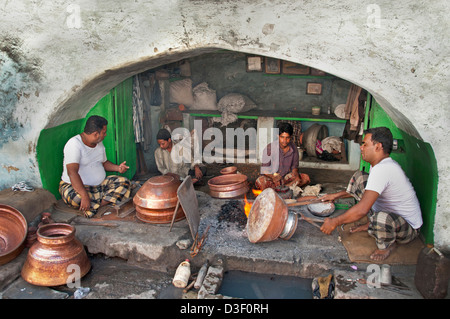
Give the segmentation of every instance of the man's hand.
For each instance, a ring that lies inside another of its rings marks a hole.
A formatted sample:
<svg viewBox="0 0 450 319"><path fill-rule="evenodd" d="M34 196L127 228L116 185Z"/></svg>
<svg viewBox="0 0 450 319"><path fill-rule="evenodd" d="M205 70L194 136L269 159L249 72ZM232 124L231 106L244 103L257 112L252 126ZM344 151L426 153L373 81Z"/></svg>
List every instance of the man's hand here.
<svg viewBox="0 0 450 319"><path fill-rule="evenodd" d="M121 173L125 173L129 168L130 167L126 165L126 161L122 162L118 167L118 172Z"/></svg>
<svg viewBox="0 0 450 319"><path fill-rule="evenodd" d="M85 211L90 210L90 199L88 195L84 195L86 196L81 196L81 200L79 210L84 212Z"/></svg>
<svg viewBox="0 0 450 319"><path fill-rule="evenodd" d="M197 164L194 168L195 172L195 176L197 180L198 180L202 179L203 175L200 168L199 168Z"/></svg>
<svg viewBox="0 0 450 319"><path fill-rule="evenodd" d="M338 226L337 221L335 218L325 218L323 223L320 229L322 232L328 235L332 233L334 229Z"/></svg>
<svg viewBox="0 0 450 319"><path fill-rule="evenodd" d="M274 183L275 187L280 186L282 183L282 176L279 174L278 173L274 173L271 178L272 178L272 182Z"/></svg>

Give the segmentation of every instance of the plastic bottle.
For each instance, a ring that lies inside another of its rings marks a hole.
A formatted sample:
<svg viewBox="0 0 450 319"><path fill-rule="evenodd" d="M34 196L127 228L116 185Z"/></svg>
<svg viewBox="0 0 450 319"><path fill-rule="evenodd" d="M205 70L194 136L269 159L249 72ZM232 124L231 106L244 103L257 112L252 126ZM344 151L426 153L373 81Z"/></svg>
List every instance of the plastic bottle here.
<svg viewBox="0 0 450 319"><path fill-rule="evenodd" d="M205 278L208 267L208 261L206 261L202 266L198 273L196 281L194 285L195 290L196 289L200 289L202 285L204 278Z"/></svg>
<svg viewBox="0 0 450 319"><path fill-rule="evenodd" d="M187 286L188 282L191 272L190 267L190 263L188 259L184 260L186 261L181 262L176 271L175 275L173 279L173 285L178 288L184 288Z"/></svg>

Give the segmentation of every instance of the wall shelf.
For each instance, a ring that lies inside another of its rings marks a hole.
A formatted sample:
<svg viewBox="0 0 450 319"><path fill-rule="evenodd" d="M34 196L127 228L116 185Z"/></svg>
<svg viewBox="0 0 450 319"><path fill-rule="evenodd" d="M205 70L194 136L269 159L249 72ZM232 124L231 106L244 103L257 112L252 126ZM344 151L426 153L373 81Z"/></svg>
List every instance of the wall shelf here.
<svg viewBox="0 0 450 319"><path fill-rule="evenodd" d="M334 114L328 114L312 115L311 113L301 112L290 112L270 111L260 110L256 111L252 110L241 114L236 114L239 119L258 119L258 117L272 117L276 120L294 120L299 121L318 122L345 123L347 120L336 117ZM187 110L182 112L194 117L221 117L221 113L218 111L213 111Z"/></svg>

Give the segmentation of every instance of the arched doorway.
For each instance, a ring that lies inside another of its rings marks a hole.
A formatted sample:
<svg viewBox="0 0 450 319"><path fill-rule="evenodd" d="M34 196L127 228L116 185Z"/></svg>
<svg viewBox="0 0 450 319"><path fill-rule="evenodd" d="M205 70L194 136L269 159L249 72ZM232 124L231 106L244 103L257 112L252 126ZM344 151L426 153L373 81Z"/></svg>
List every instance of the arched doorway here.
<svg viewBox="0 0 450 319"><path fill-rule="evenodd" d="M292 69L283 74L283 61L275 59L238 52L212 49L194 51L174 56L167 56L109 71L85 86L79 93L69 98L50 121L47 129L42 131L37 145L38 161L44 188L51 190L55 195L55 186L59 179L58 171L62 158L62 148L66 140L80 131L86 117L92 112L91 108L109 108L112 100L107 97L127 82L129 87L123 92L130 100L130 79L135 75L144 72L150 72L175 66L182 61L190 61L192 69L191 77L195 85L205 80L216 92L218 99L228 93L235 92L244 93L252 98L258 107L255 117L262 116L285 118L307 119L302 114L310 113L311 107L319 104L330 105L332 113L338 104L345 103L350 82L330 74L312 75L310 67L307 74L301 74L305 69L291 65ZM398 147L392 156L400 163L415 187L422 206L425 223L422 231L427 242L433 242L433 231L437 189L437 168L434 154L429 144L422 141L412 125L405 116L391 109L383 109L373 97L368 88L368 102L364 120L364 127L387 126L393 131ZM319 95L307 91L309 83L320 84L321 90ZM342 122L335 123L327 118L331 130L340 131L344 126ZM278 67L265 69L273 59L280 63ZM122 144L130 144L131 141L118 137ZM129 113L122 118L130 124ZM327 115L327 106L321 110L323 115ZM113 135L117 137L118 130L114 129ZM52 151L48 150L46 146L52 145ZM147 159L152 156L151 150L147 155ZM304 121L307 128L310 121ZM130 172L136 172L136 166ZM366 166L361 162L361 169ZM169 76L168 81L175 80ZM116 150L111 156L117 155ZM127 161L132 165L132 159Z"/></svg>

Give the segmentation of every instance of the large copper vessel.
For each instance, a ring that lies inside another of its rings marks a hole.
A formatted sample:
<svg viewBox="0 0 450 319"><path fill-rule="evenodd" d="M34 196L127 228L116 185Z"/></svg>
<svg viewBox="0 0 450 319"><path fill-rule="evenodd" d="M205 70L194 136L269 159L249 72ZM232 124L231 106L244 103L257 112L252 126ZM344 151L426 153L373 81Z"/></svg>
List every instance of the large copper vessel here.
<svg viewBox="0 0 450 319"><path fill-rule="evenodd" d="M61 223L52 223L40 227L37 232L37 242L30 248L25 262L21 272L22 278L33 285L44 286L56 286L66 284L82 277L87 274L90 269L91 265L84 248L82 244L75 236L75 229L72 225Z"/></svg>
<svg viewBox="0 0 450 319"><path fill-rule="evenodd" d="M290 239L295 232L298 224L298 215L288 212L288 207L282 198L278 195L276 191L271 188L267 188L263 191L262 191L254 201L248 216L247 225L247 230L249 241L253 243L271 241L280 238L287 240Z"/></svg>
<svg viewBox="0 0 450 319"><path fill-rule="evenodd" d="M233 198L242 195L246 194L249 190L247 180L247 176L242 174L229 174L217 176L213 178L208 181L208 185L210 190L210 196L217 198Z"/></svg>
<svg viewBox="0 0 450 319"><path fill-rule="evenodd" d="M171 223L178 201L177 191L179 186L181 185L181 181L172 175L160 175L148 179L142 186L133 198L133 202L136 208L136 217L144 222L158 224ZM184 220L185 214L180 204L174 221Z"/></svg>
<svg viewBox="0 0 450 319"><path fill-rule="evenodd" d="M0 204L0 265L5 264L17 257L21 253L25 246L25 242L27 234L27 222L24 216L16 209L7 205Z"/></svg>

